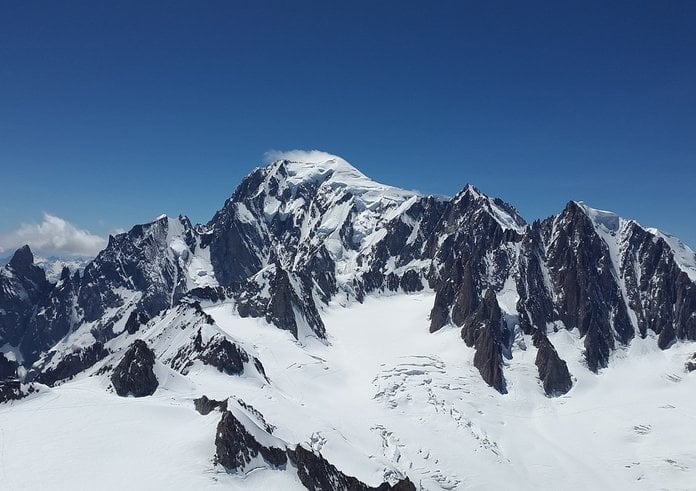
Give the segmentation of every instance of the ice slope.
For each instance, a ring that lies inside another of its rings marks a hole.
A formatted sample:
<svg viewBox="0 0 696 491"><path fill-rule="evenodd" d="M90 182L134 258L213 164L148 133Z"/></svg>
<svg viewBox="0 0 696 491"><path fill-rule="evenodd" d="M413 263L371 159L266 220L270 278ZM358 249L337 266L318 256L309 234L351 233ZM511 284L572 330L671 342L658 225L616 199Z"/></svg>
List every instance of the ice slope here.
<svg viewBox="0 0 696 491"><path fill-rule="evenodd" d="M192 409L192 399L203 394L218 399L234 396L254 406L276 430L274 436L291 443L303 443L319 451L342 471L375 486L384 479L407 475L423 489L690 489L696 481L695 419L696 409L696 373L686 374L683 363L695 348L680 342L667 351L658 350L654 339L634 339L628 348L615 351L610 367L595 375L586 369L582 355L583 347L575 332L562 330L549 336L576 379L572 391L558 399L546 398L535 375L534 359L536 351L528 337L519 337L506 370L509 394L501 395L483 383L472 363L474 351L462 343L458 329L445 328L432 335L424 328L433 298L431 293L372 298L346 309L332 304L324 313L330 345L318 342L295 343L290 335L259 320L238 318L231 303L203 306L224 332L252 348L264 364L270 384L251 377L230 377L198 364L184 377L158 372L161 385L152 398L122 399L107 391L105 378L83 376L24 401L0 406L0 480L11 489L56 489L97 485L102 489L205 489L218 486L230 489L294 489L300 487L292 468L281 471L259 468L245 475L228 475L213 466L215 428L220 415L217 411L202 417Z"/></svg>
<svg viewBox="0 0 696 491"><path fill-rule="evenodd" d="M285 160L288 173L287 185L293 186L312 181L322 181L324 185L336 189L344 189L357 197L362 204L368 208L383 200L392 200L400 202L416 193L376 182L372 180L339 156L318 152L314 154L309 154L305 157L290 158Z"/></svg>

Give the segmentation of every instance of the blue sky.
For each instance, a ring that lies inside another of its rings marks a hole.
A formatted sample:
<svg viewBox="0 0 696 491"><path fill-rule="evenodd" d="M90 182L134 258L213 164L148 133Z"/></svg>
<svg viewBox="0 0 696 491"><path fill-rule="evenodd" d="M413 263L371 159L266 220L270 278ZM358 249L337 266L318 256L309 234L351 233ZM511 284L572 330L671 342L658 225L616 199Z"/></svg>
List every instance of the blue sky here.
<svg viewBox="0 0 696 491"><path fill-rule="evenodd" d="M515 205L529 221L559 212L570 199L580 200L678 235L693 248L696 244L696 13L695 2L542 2L449 2L372 1L366 2L261 1L247 2L8 2L0 4L0 246L19 233L105 235L164 214L188 214L194 221L206 223L268 150L319 149L343 156L374 179L425 193L454 194L468 182Z"/></svg>

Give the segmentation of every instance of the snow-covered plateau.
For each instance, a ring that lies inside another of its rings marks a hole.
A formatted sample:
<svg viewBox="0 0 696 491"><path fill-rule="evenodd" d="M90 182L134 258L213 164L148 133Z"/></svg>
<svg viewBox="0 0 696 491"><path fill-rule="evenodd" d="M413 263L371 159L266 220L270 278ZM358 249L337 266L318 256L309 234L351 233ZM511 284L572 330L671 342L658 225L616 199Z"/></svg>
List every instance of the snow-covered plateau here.
<svg viewBox="0 0 696 491"><path fill-rule="evenodd" d="M425 196L374 182L338 156L296 150L249 174L208 224L194 225L185 217L162 217L117 236L88 264L49 275L26 245L0 271L0 489L310 489L314 490L599 489L693 489L696 482L696 255L675 237L573 200L559 214L528 224L512 206L467 184L455 197Z"/></svg>

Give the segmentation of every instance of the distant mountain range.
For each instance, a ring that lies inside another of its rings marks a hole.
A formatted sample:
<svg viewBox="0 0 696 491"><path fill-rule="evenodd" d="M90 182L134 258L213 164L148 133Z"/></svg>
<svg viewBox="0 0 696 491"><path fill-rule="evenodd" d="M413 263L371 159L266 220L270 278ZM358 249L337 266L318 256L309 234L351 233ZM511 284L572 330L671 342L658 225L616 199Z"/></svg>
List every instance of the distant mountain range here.
<svg viewBox="0 0 696 491"><path fill-rule="evenodd" d="M82 271L94 258L89 256L52 256L47 257L39 256L34 256L34 264L42 268L46 273L46 278L51 282L56 283L59 279L64 267L66 267L72 272ZM5 257L0 257L0 266L4 266L8 264L13 256L7 256Z"/></svg>

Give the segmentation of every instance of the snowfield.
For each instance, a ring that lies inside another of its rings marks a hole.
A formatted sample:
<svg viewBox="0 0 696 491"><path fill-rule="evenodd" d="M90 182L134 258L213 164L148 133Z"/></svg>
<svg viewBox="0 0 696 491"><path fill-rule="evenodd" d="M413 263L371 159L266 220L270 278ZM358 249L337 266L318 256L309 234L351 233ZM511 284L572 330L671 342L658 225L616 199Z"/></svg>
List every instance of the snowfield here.
<svg viewBox="0 0 696 491"><path fill-rule="evenodd" d="M509 393L503 396L484 383L473 364L474 349L465 346L456 327L428 334L428 316L433 304L433 293L368 297L363 304L351 303L349 309L335 301L322 312L329 344L310 337L298 343L289 334L257 319L238 318L231 301L203 307L221 329L244 345L252 347L265 367L270 384L252 376L229 376L196 362L185 377L157 362L156 371L160 384L153 397L121 398L110 390L107 376L82 374L71 381L16 402L0 405L0 481L2 489L304 489L290 463L286 470L253 469L245 474L229 474L213 463L218 410L203 417L194 410L192 399L205 395L214 399L238 398L257 409L276 430L272 435L290 443L303 443L316 450L340 470L372 485L407 475L420 489L693 489L696 482L696 373L686 373L683 363L696 349L693 343L677 343L668 350L660 351L654 339L634 339L629 347L614 352L609 367L594 375L584 364L582 343L575 331L550 332L548 336L572 372L574 387L560 398L546 398L538 380L532 338L519 333L513 347L514 357L506 361L505 374Z"/></svg>

